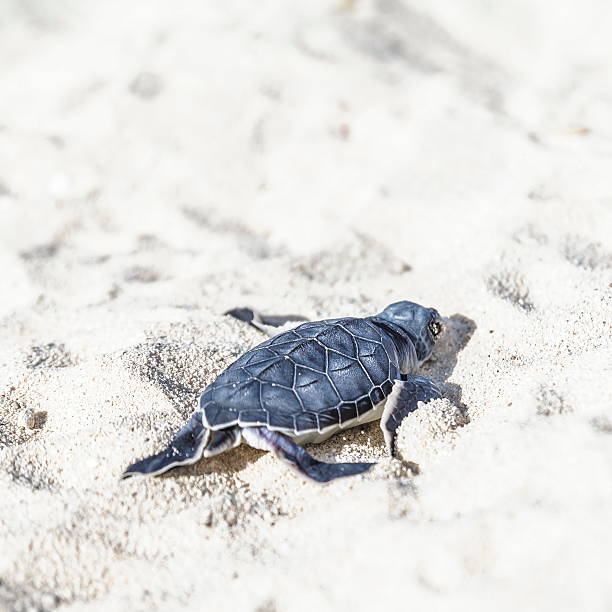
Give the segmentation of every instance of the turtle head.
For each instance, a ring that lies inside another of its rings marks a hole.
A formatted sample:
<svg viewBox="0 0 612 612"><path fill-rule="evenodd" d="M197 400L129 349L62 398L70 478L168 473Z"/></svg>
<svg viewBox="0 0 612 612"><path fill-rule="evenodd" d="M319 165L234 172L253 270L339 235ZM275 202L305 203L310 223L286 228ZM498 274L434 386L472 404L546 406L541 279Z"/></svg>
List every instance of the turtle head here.
<svg viewBox="0 0 612 612"><path fill-rule="evenodd" d="M409 337L416 351L417 361L421 364L430 357L435 343L443 328L442 320L438 311L432 308L427 308L415 303L407 301L400 301L387 306L377 317L392 323L395 327L399 327L404 334Z"/></svg>

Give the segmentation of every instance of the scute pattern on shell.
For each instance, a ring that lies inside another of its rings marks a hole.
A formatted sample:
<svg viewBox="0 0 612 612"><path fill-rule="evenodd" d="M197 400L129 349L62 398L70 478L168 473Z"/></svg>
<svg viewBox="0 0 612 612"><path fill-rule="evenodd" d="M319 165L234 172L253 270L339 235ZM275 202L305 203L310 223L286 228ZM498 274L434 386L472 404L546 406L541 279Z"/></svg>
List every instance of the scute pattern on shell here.
<svg viewBox="0 0 612 612"><path fill-rule="evenodd" d="M395 347L384 331L366 319L342 318L303 324L262 343L245 354L227 368L200 396L200 406L205 422L213 429L220 429L234 425L247 426L265 425L274 430L298 433L323 430L327 427L348 422L368 412L391 392L394 379L399 376L398 360Z"/></svg>

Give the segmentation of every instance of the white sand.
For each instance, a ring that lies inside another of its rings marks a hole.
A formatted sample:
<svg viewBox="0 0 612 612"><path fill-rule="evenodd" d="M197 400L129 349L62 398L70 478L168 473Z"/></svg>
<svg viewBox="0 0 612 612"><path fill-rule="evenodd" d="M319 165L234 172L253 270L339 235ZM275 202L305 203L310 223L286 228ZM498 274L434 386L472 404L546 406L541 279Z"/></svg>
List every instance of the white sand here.
<svg viewBox="0 0 612 612"><path fill-rule="evenodd" d="M608 2L441 2L200 2L3 0L0 6L0 609L283 611L310 610L612 610L612 388L612 124L612 11ZM221 315L228 307L249 304L270 312L299 312L314 318L375 312L397 298L436 306L450 321L427 372L442 383L446 397L402 423L399 450L419 474L386 457L377 424L352 430L310 450L322 458L382 461L371 473L322 487L302 482L271 456L245 447L158 479L118 482L122 469L139 457L160 449L190 413L201 388L262 336Z"/></svg>

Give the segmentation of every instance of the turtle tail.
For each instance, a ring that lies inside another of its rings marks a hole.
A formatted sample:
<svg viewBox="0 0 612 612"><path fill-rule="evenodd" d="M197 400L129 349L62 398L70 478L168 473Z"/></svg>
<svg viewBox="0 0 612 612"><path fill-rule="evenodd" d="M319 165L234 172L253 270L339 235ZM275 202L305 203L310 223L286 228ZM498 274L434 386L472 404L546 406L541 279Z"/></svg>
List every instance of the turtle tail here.
<svg viewBox="0 0 612 612"><path fill-rule="evenodd" d="M203 425L201 412L195 412L187 423L177 434L164 451L141 460L129 466L122 475L123 479L138 475L150 476L159 475L177 466L193 464L201 458L210 438L211 431Z"/></svg>

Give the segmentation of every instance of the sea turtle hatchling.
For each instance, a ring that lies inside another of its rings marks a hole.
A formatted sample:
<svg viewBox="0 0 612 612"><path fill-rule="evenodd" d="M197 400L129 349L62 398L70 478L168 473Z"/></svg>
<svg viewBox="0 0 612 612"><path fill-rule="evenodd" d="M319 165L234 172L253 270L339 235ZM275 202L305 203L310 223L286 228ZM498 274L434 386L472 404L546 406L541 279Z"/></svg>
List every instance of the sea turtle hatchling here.
<svg viewBox="0 0 612 612"><path fill-rule="evenodd" d="M440 391L430 379L414 373L430 355L437 337L443 328L438 311L407 301L402 301L390 305L377 315L361 318L350 317L303 323L293 329L279 333L247 352L224 371L201 394L198 408L164 451L135 463L126 470L122 477L137 475L159 475L176 466L191 464L203 457L211 457L239 445L243 441L256 448L271 451L302 475L319 482L361 473L369 469L374 463L327 463L314 459L301 445L320 442L341 430L379 419L389 451L394 455L396 431L403 418L418 407L418 403L441 397ZM248 309L236 309L228 313L268 333L278 332L276 328L298 317L263 317Z"/></svg>

